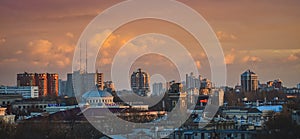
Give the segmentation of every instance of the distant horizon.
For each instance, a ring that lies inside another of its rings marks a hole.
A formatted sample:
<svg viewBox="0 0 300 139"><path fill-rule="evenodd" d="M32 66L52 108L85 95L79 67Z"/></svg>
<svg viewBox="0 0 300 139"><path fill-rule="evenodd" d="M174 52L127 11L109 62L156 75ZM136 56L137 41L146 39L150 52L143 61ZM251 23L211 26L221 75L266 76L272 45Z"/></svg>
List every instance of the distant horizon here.
<svg viewBox="0 0 300 139"><path fill-rule="evenodd" d="M59 80L60 79L64 81L68 80L66 79L68 78L61 78L60 74L58 74L58 72L36 72L26 71L22 71L24 72L20 72L16 73L16 78L17 76L17 74L21 74L26 72L27 73L57 73L59 76ZM280 78L276 78L264 81L261 81L259 77L259 76L258 74L259 81L258 79L260 85L261 84L265 84L269 81L273 81L279 79L281 80ZM297 85L300 84L300 81L293 86L286 86L284 83L286 82L283 80L282 79L283 83L283 86L289 88L297 88ZM0 82L0 86L17 86L17 79L15 79L15 84L1 84ZM233 88L237 85L241 85L239 81L237 84L233 85L228 85L228 84L225 86L229 87L233 87ZM241 74L237 76L239 76L240 77L243 72L248 71L246 70L250 70L254 72L255 74L256 72L250 69L246 69L245 71L241 72ZM72 74L72 72L68 72L64 74L68 75L66 74ZM204 80L204 78L206 78L210 80L210 79L204 76L202 76ZM104 81L110 81L112 80L108 80L104 78ZM177 82L183 82L186 80L180 81L178 81L174 80ZM163 82L152 82L155 83L165 83ZM223 86L217 86L220 87L225 87ZM101 71L99 71L97 72L101 73ZM88 72L88 73L92 73L93 72ZM186 74L190 74L191 72L190 73L186 73ZM96 72L96 71L94 72L95 74ZM167 81L165 82L170 82L168 81ZM171 79L170 81L172 81ZM104 76L105 78L105 75Z"/></svg>

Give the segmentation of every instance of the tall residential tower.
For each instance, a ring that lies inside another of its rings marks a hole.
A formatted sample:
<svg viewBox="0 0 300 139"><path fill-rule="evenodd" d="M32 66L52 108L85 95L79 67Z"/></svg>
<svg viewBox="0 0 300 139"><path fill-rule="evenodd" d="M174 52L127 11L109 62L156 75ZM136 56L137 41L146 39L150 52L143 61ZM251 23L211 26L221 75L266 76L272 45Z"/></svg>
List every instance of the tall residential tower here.
<svg viewBox="0 0 300 139"><path fill-rule="evenodd" d="M248 70L246 71L242 74L241 75L241 88L243 92L250 92L257 91L258 89L258 75L253 72L254 71Z"/></svg>
<svg viewBox="0 0 300 139"><path fill-rule="evenodd" d="M131 76L131 87L133 92L141 96L148 96L150 92L150 88L149 84L150 82L150 78L149 74L145 72L140 69L139 68L137 72L133 72Z"/></svg>

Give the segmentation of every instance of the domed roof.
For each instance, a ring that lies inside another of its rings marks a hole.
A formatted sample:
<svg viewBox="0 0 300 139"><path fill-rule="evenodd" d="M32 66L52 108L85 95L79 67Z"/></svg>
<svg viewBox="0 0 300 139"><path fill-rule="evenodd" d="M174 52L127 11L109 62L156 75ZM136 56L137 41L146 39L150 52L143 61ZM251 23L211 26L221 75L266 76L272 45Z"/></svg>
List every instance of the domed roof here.
<svg viewBox="0 0 300 139"><path fill-rule="evenodd" d="M93 90L89 91L83 94L82 97L85 99L92 97L111 97L112 96L109 92L101 90Z"/></svg>

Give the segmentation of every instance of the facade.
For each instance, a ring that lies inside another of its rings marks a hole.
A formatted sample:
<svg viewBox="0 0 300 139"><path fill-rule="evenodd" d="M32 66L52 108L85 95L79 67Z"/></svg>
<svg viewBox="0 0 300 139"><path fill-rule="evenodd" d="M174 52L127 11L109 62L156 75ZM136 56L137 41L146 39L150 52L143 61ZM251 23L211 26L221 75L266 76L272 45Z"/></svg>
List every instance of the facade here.
<svg viewBox="0 0 300 139"><path fill-rule="evenodd" d="M83 94L82 98L84 103L89 105L100 106L114 105L113 98L114 98L110 93L106 91L100 90L96 89L98 90L95 90L89 91L84 94Z"/></svg>
<svg viewBox="0 0 300 139"><path fill-rule="evenodd" d="M199 75L198 79L193 73L192 71L189 76L187 73L186 76L186 90L190 89L194 89L195 88L200 89L200 88L201 82L200 84L201 80L201 76Z"/></svg>
<svg viewBox="0 0 300 139"><path fill-rule="evenodd" d="M208 95L210 92L212 88L212 82L208 79L204 78L206 79L202 79L201 82L200 94L204 95Z"/></svg>
<svg viewBox="0 0 300 139"><path fill-rule="evenodd" d="M96 82L99 90L103 90L104 88L104 84L105 86L104 82L103 78L104 80L104 74L102 73L98 73L98 70L96 73Z"/></svg>
<svg viewBox="0 0 300 139"><path fill-rule="evenodd" d="M0 106L0 123L3 122L11 124L15 122L15 115L6 115L6 109L8 108L1 108Z"/></svg>
<svg viewBox="0 0 300 139"><path fill-rule="evenodd" d="M283 87L283 83L282 80L278 79L276 80L274 80L273 85L274 88L276 89L280 89L280 91Z"/></svg>
<svg viewBox="0 0 300 139"><path fill-rule="evenodd" d="M160 96L160 95L164 93L164 91L165 91L163 87L163 83L153 83L152 88L153 92L152 90L152 95Z"/></svg>
<svg viewBox="0 0 300 139"><path fill-rule="evenodd" d="M35 80L35 75L34 73L30 73L24 72L26 73L18 74L17 75L17 86L37 86L36 79Z"/></svg>
<svg viewBox="0 0 300 139"><path fill-rule="evenodd" d="M211 89L212 87L212 82L210 80L205 78L206 79L201 80L201 89Z"/></svg>
<svg viewBox="0 0 300 139"><path fill-rule="evenodd" d="M111 81L107 81L105 82L104 83L104 90L105 88L108 92L112 92L115 91L114 83Z"/></svg>
<svg viewBox="0 0 300 139"><path fill-rule="evenodd" d="M38 86L39 92L39 97L46 96L58 96L59 87L59 83L58 82L59 78L57 73L49 74L51 73L30 73L24 72L26 73L17 74L17 86Z"/></svg>
<svg viewBox="0 0 300 139"><path fill-rule="evenodd" d="M150 92L150 88L149 84L150 82L150 78L149 74L145 72L140 69L139 68L137 72L133 72L131 76L131 85L132 91L138 95L143 96L148 96Z"/></svg>
<svg viewBox="0 0 300 139"><path fill-rule="evenodd" d="M59 79L59 94L58 92L59 96L67 96L66 91L66 87L67 81L65 81L61 79Z"/></svg>
<svg viewBox="0 0 300 139"><path fill-rule="evenodd" d="M15 102L17 101L21 101L23 99L21 95L19 94L0 94L0 106L5 106L3 107L10 105Z"/></svg>
<svg viewBox="0 0 300 139"><path fill-rule="evenodd" d="M23 95L21 96L25 99L34 98L38 98L39 96L38 91L38 87L36 86L0 86L0 93L3 94L18 94Z"/></svg>
<svg viewBox="0 0 300 139"><path fill-rule="evenodd" d="M75 96L73 86L73 80L72 76L73 74L72 73L68 73L67 75L66 90L66 95L69 97L74 97Z"/></svg>
<svg viewBox="0 0 300 139"><path fill-rule="evenodd" d="M222 139L250 139L255 138L255 132L251 131L247 131L231 130L178 130L173 133L169 135L169 139L213 139L217 138Z"/></svg>
<svg viewBox="0 0 300 139"><path fill-rule="evenodd" d="M259 87L260 91L266 91L279 90L283 90L283 81L279 79L277 79L273 81L269 81L265 84L260 84Z"/></svg>
<svg viewBox="0 0 300 139"><path fill-rule="evenodd" d="M224 91L221 89L212 89L212 95L211 93L212 97L211 95L212 99L211 98L212 101L210 102L214 105L219 106L223 106L224 102Z"/></svg>
<svg viewBox="0 0 300 139"><path fill-rule="evenodd" d="M246 128L244 129L251 130L258 129L262 127L264 122L262 112L260 111L256 108L233 108L229 109L226 109L222 111L221 116L222 117L226 119L227 121L230 120L235 122L236 123L236 127L237 129L241 129Z"/></svg>
<svg viewBox="0 0 300 139"><path fill-rule="evenodd" d="M246 71L242 74L241 75L241 88L242 90L240 91L246 92L250 92L257 91L258 89L258 75L253 72L254 71L248 70Z"/></svg>
<svg viewBox="0 0 300 139"><path fill-rule="evenodd" d="M47 73L47 95L54 96L58 96L58 91L59 89L58 84L59 86L58 81L59 79L58 74L54 73L56 74L53 74Z"/></svg>
<svg viewBox="0 0 300 139"><path fill-rule="evenodd" d="M73 88L74 94L74 95L79 96L83 96L81 95L88 91L95 90L97 88L99 90L103 90L104 86L103 80L103 73L97 73L99 72L94 73L90 73L79 71L74 71L73 75L72 76L73 83L72 85L73 87L76 86L76 90L74 89ZM70 89L69 86L68 88Z"/></svg>
<svg viewBox="0 0 300 139"><path fill-rule="evenodd" d="M297 85L297 89L300 89L300 83L298 84Z"/></svg>
<svg viewBox="0 0 300 139"><path fill-rule="evenodd" d="M35 82L36 84L39 88L39 96L47 96L48 92L47 86L48 88L47 81L47 75L46 73L42 73L38 74L36 72L35 77Z"/></svg>
<svg viewBox="0 0 300 139"><path fill-rule="evenodd" d="M169 109L168 107L169 111L173 108L177 107L182 110L187 109L187 93L185 92L183 92L183 85L181 83L177 83L173 82L170 86L170 88L168 92L168 102L170 107Z"/></svg>
<svg viewBox="0 0 300 139"><path fill-rule="evenodd" d="M14 102L12 105L13 110L24 111L28 112L37 111L46 111L46 107L50 106L51 105L57 105L56 102L57 101L41 101L29 100L25 100L27 101L22 101Z"/></svg>

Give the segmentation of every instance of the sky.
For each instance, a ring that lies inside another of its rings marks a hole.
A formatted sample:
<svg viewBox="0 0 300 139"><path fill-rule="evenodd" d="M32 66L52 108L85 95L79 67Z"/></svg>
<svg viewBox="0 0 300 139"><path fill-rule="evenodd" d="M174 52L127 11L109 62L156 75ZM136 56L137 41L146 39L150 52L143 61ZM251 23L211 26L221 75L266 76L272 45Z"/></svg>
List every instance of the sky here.
<svg viewBox="0 0 300 139"><path fill-rule="evenodd" d="M224 52L227 69L227 84L233 86L239 83L241 73L248 69L253 70L259 77L261 83L280 78L286 87L295 87L300 81L300 9L299 11L300 1L296 0L268 0L229 0L225 1L217 0L179 0L194 9L206 19L216 34L220 42ZM16 85L16 74L24 72L50 72L59 73L60 78L65 79L67 73L72 72L72 64L75 48L81 34L90 22L99 14L106 9L122 1L110 0L92 0L83 2L79 0L46 0L42 1L32 0L0 0L0 84L5 85ZM149 20L143 20L130 23L123 26L114 32L105 43L106 47L99 51L97 66L101 72L107 73L109 69L107 65L111 64L113 56L120 47L134 37L141 34L151 32L164 33L174 38L185 45L195 59L195 62L200 74L205 77L210 78L210 69L205 52L199 47L196 48L197 44L189 34L175 25L161 21ZM155 69L161 68L161 72L167 73L167 80L171 79L172 75L176 76L176 70L170 61L163 57L154 55L150 56L148 55L137 60L131 70L132 71L141 66L152 74L155 74ZM147 46L140 42L132 42L128 44L136 44ZM132 48L131 52L139 52L139 50ZM95 39L102 36L100 32ZM161 42L158 40L152 40L155 42ZM118 17L110 17L113 19Z"/></svg>

